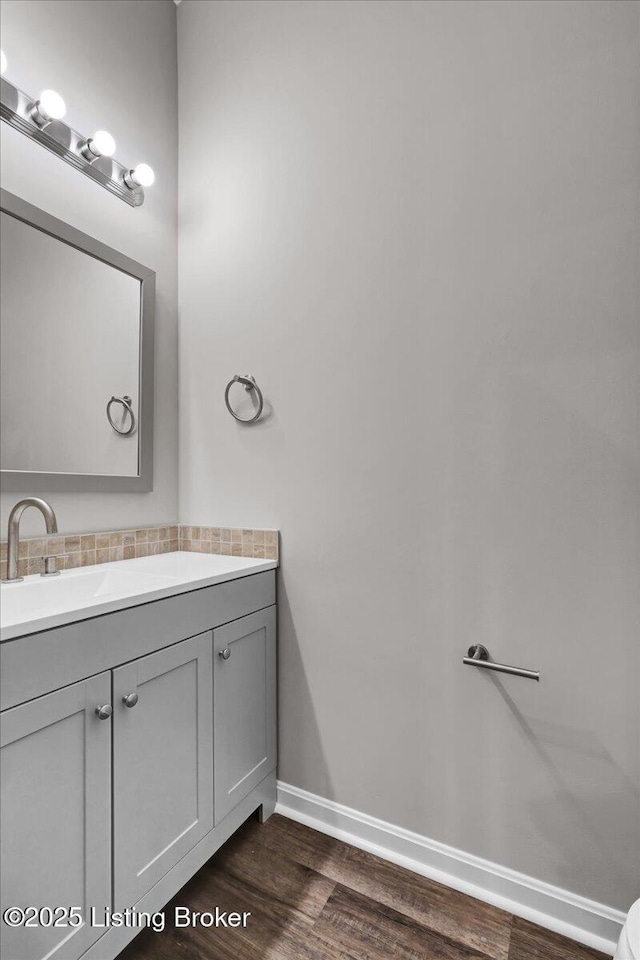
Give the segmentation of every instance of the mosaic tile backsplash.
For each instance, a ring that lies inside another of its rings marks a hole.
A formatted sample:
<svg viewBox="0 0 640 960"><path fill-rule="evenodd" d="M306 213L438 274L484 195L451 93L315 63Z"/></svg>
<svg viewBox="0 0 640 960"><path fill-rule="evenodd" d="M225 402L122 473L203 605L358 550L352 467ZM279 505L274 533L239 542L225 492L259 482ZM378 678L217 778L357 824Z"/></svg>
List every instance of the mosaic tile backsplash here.
<svg viewBox="0 0 640 960"><path fill-rule="evenodd" d="M66 556L58 562L58 569L68 569L120 560L178 551L197 552L275 560L279 559L279 531L234 528L175 525L76 535L57 535L21 539L19 551L18 574L24 576L43 572L44 564L41 558L46 555L61 554ZM6 577L7 543L2 540L0 565L2 580Z"/></svg>
<svg viewBox="0 0 640 960"><path fill-rule="evenodd" d="M279 560L279 542L278 531L237 528L211 527L181 525L180 530L180 549L189 552L198 552L276 560Z"/></svg>

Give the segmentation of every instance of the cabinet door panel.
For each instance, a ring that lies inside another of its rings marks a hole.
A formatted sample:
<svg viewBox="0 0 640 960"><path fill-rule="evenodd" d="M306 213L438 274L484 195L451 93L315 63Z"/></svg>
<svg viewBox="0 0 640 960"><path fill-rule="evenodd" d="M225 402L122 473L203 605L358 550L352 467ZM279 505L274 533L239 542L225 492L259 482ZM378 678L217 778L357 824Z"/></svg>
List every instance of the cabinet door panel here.
<svg viewBox="0 0 640 960"><path fill-rule="evenodd" d="M131 907L213 827L212 634L207 632L114 670L114 841L115 909ZM127 707L122 699L134 694L139 697L134 707Z"/></svg>
<svg viewBox="0 0 640 960"><path fill-rule="evenodd" d="M111 684L109 671L9 710L1 715L1 782L2 914L7 906L31 907L79 907L84 921L81 927L49 927L10 928L2 921L2 956L12 960L76 960L105 930L90 925L92 907L100 919L111 903L111 719L99 720L94 709L110 702Z"/></svg>
<svg viewBox="0 0 640 960"><path fill-rule="evenodd" d="M276 607L271 607L231 623L214 631L214 745L215 823L219 822L276 766ZM227 660L221 655L229 651Z"/></svg>

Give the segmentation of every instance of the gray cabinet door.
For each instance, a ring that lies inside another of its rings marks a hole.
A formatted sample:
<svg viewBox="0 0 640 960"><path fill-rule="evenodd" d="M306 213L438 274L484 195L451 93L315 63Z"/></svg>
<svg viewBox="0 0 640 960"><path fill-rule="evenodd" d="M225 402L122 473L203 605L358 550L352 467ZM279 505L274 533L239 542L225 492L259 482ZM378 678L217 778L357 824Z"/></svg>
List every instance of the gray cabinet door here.
<svg viewBox="0 0 640 960"><path fill-rule="evenodd" d="M92 907L99 921L111 904L111 720L96 717L96 708L110 703L111 675L107 672L5 711L0 717L1 848L1 913L9 906L42 908L78 907L84 921L81 926L50 926L46 913L38 918L44 925L12 928L2 921L1 955L8 960L76 960L105 930L90 925Z"/></svg>
<svg viewBox="0 0 640 960"><path fill-rule="evenodd" d="M213 827L212 635L210 631L119 667L113 672L114 702L113 732L114 740L114 909L121 910L132 906L188 852ZM137 702L131 707L125 706L124 697L136 698Z"/></svg>
<svg viewBox="0 0 640 960"><path fill-rule="evenodd" d="M276 607L273 606L214 630L214 745L215 823L219 823L276 765Z"/></svg>

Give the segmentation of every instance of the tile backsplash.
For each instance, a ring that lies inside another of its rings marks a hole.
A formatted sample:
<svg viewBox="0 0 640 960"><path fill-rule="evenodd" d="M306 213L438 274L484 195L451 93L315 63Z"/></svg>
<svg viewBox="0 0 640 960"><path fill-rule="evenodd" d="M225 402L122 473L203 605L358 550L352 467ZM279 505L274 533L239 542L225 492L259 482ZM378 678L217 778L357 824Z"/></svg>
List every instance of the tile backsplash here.
<svg viewBox="0 0 640 960"><path fill-rule="evenodd" d="M241 528L212 527L181 525L180 530L180 549L189 552L198 552L278 560L279 556L279 542L278 531Z"/></svg>
<svg viewBox="0 0 640 960"><path fill-rule="evenodd" d="M113 531L91 534L63 535L59 534L37 538L25 538L20 541L18 568L19 577L44 572L43 555L65 554L58 564L60 570L120 560L178 551L196 552L279 560L279 531L234 528L173 525ZM2 540L0 565L2 580L6 577L7 543Z"/></svg>

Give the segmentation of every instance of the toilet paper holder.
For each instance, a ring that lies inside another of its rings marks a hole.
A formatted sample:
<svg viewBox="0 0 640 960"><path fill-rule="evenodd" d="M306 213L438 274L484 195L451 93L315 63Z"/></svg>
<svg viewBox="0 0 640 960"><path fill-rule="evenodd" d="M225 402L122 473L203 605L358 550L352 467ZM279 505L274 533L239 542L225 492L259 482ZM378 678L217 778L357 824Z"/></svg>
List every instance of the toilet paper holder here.
<svg viewBox="0 0 640 960"><path fill-rule="evenodd" d="M467 656L462 659L464 664L521 677L538 681L540 680L540 672L496 662L489 659L489 652L485 646L481 644L474 644L469 648Z"/></svg>

